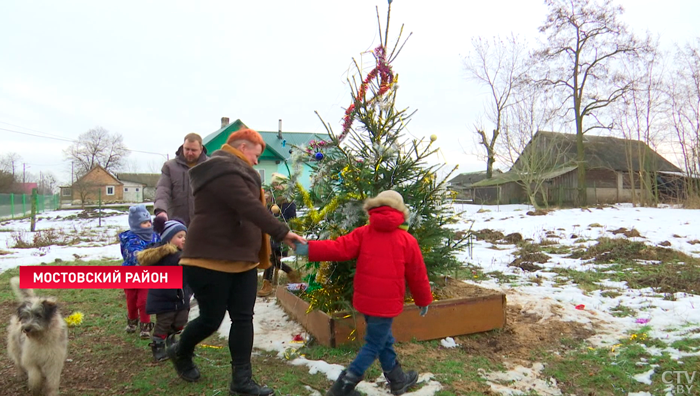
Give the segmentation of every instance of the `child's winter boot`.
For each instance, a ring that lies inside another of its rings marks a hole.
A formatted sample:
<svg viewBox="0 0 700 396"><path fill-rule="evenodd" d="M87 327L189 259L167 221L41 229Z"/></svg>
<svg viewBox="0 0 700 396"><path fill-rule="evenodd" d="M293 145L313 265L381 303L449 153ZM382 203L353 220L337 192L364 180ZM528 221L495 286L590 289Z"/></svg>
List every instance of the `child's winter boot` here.
<svg viewBox="0 0 700 396"><path fill-rule="evenodd" d="M331 389L326 392L325 396L362 396L359 392L354 389L360 381L361 383L362 377L359 377L346 370L343 370L335 382L332 386Z"/></svg>
<svg viewBox="0 0 700 396"><path fill-rule="evenodd" d="M159 337L155 336L152 339L152 343L148 345L151 346L154 360L157 362L160 362L168 359L165 349L166 348L165 344L165 340Z"/></svg>
<svg viewBox="0 0 700 396"><path fill-rule="evenodd" d="M138 319L134 319L132 320L127 318L127 325L125 329L126 333L135 333L137 328L138 323Z"/></svg>
<svg viewBox="0 0 700 396"><path fill-rule="evenodd" d="M389 384L391 393L394 395L401 395L417 383L418 375L415 371L404 372L401 367L400 363L397 361L395 367L389 372L383 372Z"/></svg>
<svg viewBox="0 0 700 396"><path fill-rule="evenodd" d="M239 366L232 366L232 380L229 391L229 395L234 396L267 396L274 395L274 390L268 387L259 385L252 379L252 368L250 364Z"/></svg>
<svg viewBox="0 0 700 396"><path fill-rule="evenodd" d="M180 333L171 333L173 334L169 334L165 340L165 344L166 348L170 347L174 345L175 345L178 341L177 335Z"/></svg>
<svg viewBox="0 0 700 396"><path fill-rule="evenodd" d="M143 339L147 339L151 338L151 334L150 334L154 327L154 326L153 322L145 323L141 322L139 328L140 326L140 338Z"/></svg>

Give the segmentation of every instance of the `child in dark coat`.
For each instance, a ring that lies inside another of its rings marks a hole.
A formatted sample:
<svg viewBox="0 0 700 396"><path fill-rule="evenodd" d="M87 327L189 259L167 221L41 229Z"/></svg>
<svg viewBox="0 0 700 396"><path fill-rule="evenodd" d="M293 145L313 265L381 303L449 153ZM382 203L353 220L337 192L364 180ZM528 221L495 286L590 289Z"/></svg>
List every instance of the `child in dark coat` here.
<svg viewBox="0 0 700 396"><path fill-rule="evenodd" d="M165 352L166 340L172 341L175 335L181 332L188 320L191 294L183 282L183 289L149 289L148 294L146 308L147 313L156 315L155 327L153 333L151 346L154 360L158 362L166 360L168 356ZM177 220L166 221L161 217L157 217L154 221L154 229L160 232L161 242L137 254L139 264L149 266L178 266L185 242L187 229L184 224Z"/></svg>
<svg viewBox="0 0 700 396"><path fill-rule="evenodd" d="M404 372L396 358L396 353L393 347L394 341L391 330L393 319L403 311L405 288L407 282L415 302L420 308L420 316L425 315L432 300L431 290L424 261L417 240L406 231L405 223L408 219L409 213L401 195L394 190L384 191L365 202L364 209L369 213L369 224L358 228L350 233L335 240L309 241L308 245L296 244L297 255L308 255L310 261L345 261L357 259L354 281L353 307L365 316L366 326L365 343L348 369L342 372L325 396L360 396L355 388L371 364L378 358L393 395L401 395L417 382L418 374L414 371Z"/></svg>

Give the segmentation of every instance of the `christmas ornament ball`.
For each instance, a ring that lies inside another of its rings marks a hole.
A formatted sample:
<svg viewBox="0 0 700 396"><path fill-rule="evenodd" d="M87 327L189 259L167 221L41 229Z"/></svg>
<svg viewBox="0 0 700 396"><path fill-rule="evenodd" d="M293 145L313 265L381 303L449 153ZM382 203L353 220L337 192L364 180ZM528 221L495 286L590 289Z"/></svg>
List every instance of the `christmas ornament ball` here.
<svg viewBox="0 0 700 396"><path fill-rule="evenodd" d="M274 204L275 205L272 205L270 209L272 213L276 215L280 213L280 209L278 205Z"/></svg>
<svg viewBox="0 0 700 396"><path fill-rule="evenodd" d="M320 152L316 152L318 153L315 153L314 158L318 161L319 161L323 160L324 156L324 154Z"/></svg>

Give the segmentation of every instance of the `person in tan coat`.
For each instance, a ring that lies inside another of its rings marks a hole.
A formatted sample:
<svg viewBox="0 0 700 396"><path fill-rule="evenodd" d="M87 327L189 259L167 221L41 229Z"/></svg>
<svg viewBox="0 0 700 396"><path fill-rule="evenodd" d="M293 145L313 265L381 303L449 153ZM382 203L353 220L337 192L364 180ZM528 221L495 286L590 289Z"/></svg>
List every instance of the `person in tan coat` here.
<svg viewBox="0 0 700 396"><path fill-rule="evenodd" d="M202 143L202 139L197 133L191 133L185 136L183 144L178 148L175 158L165 162L161 170L161 175L157 184L154 205L154 214L166 220L174 218L182 219L186 226L190 223L194 210L194 205L188 175L188 170L208 159L206 149Z"/></svg>
<svg viewBox="0 0 700 396"><path fill-rule="evenodd" d="M258 385L252 378L251 356L253 343L253 310L256 298L257 280L257 269L270 267L270 237L294 247L294 242L306 243L305 239L290 231L286 225L278 221L266 208L259 174L253 167L266 146L259 133L250 129L242 129L232 134L222 148L213 153L210 159L192 168L189 172L190 183L194 199L194 215L188 228L188 238L180 262L183 267L183 274L192 290L199 306L200 315L186 326L178 342L166 350L179 376L186 381L194 382L200 378L200 373L192 358L195 346L217 330L228 311L232 322L229 334L229 344L232 368L231 395L271 395L275 392L270 388Z"/></svg>

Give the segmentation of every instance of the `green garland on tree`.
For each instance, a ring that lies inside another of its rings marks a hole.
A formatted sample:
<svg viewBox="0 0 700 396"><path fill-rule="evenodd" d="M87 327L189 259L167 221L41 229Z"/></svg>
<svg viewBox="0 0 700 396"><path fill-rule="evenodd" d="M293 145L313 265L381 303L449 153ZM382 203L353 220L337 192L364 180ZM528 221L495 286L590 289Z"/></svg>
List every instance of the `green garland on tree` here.
<svg viewBox="0 0 700 396"><path fill-rule="evenodd" d="M293 147L291 180L287 194L294 194L297 202L307 211L292 222L293 227L311 239L333 239L367 223L368 219L362 208L365 199L376 195L382 191L392 189L400 193L411 211L408 230L417 240L421 248L429 275L433 280L452 272L461 265L454 255L466 247L467 236L457 237L454 231L447 226L458 221L452 207L453 195L445 187L445 182L456 168L452 169L442 181L438 181L437 172L445 165L428 165L426 160L439 151L435 146L436 134L427 141L406 137L405 129L413 113L395 107L398 85L398 75L393 72L392 64L403 47L400 33L391 52L386 51L391 9L391 2L387 13L385 34L380 31L380 44L372 52L376 65L363 77L363 69L355 62L357 76L349 79L352 101L345 112L342 133L335 134L330 124L321 120L330 137L329 141L312 141L304 147ZM318 309L331 313L351 307L354 262L311 263L307 266L311 273L306 279L310 285L303 297L310 301L312 309ZM314 170L311 191L304 190L298 180L303 162L309 164Z"/></svg>

